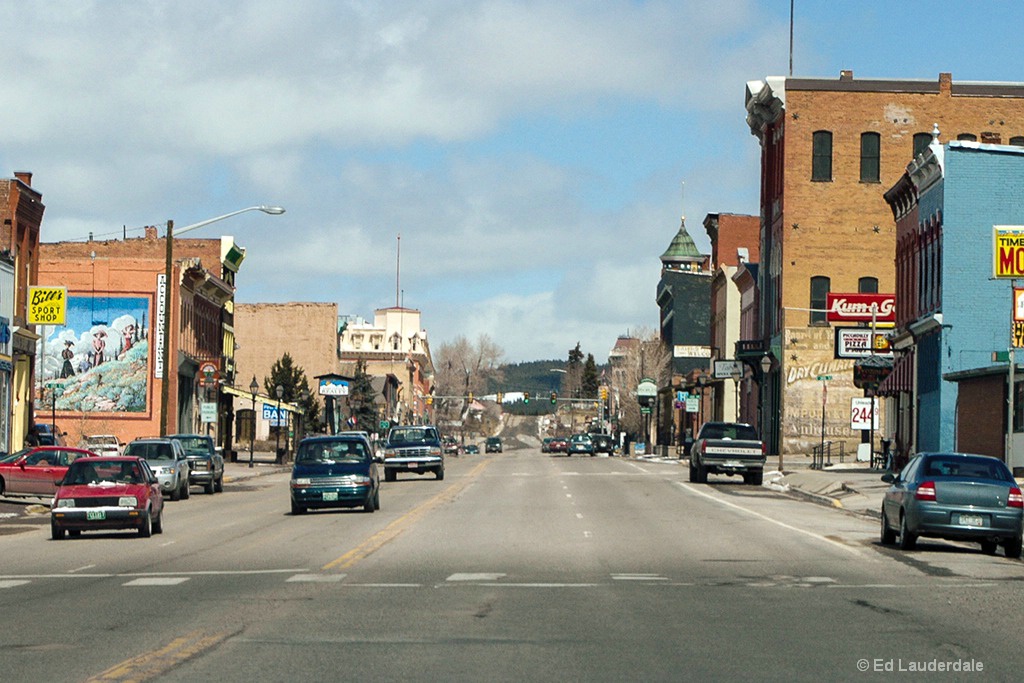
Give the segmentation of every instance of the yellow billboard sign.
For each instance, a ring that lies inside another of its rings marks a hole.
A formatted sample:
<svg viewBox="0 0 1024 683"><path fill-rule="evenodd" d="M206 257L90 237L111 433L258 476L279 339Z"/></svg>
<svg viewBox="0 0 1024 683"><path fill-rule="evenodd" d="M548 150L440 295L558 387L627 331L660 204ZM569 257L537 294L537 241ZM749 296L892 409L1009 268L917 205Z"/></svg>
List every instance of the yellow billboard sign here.
<svg viewBox="0 0 1024 683"><path fill-rule="evenodd" d="M30 286L28 295L27 318L28 324L37 325L65 325L67 310L67 287L60 287Z"/></svg>
<svg viewBox="0 0 1024 683"><path fill-rule="evenodd" d="M1024 278L1024 226L993 226L994 252L994 278Z"/></svg>

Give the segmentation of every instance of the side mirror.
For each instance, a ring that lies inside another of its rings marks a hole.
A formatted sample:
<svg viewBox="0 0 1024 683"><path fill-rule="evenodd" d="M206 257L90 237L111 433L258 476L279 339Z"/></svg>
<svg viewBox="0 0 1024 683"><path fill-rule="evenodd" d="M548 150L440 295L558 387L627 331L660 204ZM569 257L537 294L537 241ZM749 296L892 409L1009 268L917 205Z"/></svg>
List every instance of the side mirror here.
<svg viewBox="0 0 1024 683"><path fill-rule="evenodd" d="M881 476L881 481L892 484L896 482L897 478L893 473L887 472Z"/></svg>

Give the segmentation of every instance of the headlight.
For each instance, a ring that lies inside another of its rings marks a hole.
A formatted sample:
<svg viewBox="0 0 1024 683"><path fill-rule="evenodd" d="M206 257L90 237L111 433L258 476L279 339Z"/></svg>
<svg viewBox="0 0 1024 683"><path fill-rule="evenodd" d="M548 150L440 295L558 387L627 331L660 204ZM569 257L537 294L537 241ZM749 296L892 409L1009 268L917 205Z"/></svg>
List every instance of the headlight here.
<svg viewBox="0 0 1024 683"><path fill-rule="evenodd" d="M56 502L56 507L60 508L61 507L75 507L75 500L66 498L64 499L58 499Z"/></svg>
<svg viewBox="0 0 1024 683"><path fill-rule="evenodd" d="M310 478L296 478L291 481L292 486L302 487L303 486L308 486L312 483Z"/></svg>
<svg viewBox="0 0 1024 683"><path fill-rule="evenodd" d="M138 502L137 497L133 496L123 496L118 498L118 507L138 507Z"/></svg>
<svg viewBox="0 0 1024 683"><path fill-rule="evenodd" d="M384 458L388 458L395 457L397 452L393 449L387 448L389 449L384 449L383 454L384 452Z"/></svg>
<svg viewBox="0 0 1024 683"><path fill-rule="evenodd" d="M430 449L429 453L433 456L441 456L442 452L440 448L435 447Z"/></svg>

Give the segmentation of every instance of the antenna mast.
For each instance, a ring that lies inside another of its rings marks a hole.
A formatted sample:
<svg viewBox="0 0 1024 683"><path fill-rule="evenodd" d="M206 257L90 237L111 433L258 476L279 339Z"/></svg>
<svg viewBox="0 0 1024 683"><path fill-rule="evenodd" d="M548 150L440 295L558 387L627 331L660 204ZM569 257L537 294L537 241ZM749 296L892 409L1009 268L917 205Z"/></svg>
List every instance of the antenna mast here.
<svg viewBox="0 0 1024 683"><path fill-rule="evenodd" d="M396 307L400 307L400 244L401 236L399 232L397 239L397 246L396 269Z"/></svg>

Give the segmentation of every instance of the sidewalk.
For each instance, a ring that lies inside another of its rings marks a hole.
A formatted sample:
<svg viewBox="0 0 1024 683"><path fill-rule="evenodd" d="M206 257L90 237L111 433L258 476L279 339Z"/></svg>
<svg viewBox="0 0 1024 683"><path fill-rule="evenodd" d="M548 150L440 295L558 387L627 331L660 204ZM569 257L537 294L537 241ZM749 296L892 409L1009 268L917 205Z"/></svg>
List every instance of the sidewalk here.
<svg viewBox="0 0 1024 683"><path fill-rule="evenodd" d="M291 463L276 464L274 453L269 451L265 452L258 451L253 454L252 461L253 466L249 467L250 459L249 451L238 453L238 462L231 462L225 458L224 469L224 481L228 483L241 481L252 478L291 470Z"/></svg>
<svg viewBox="0 0 1024 683"><path fill-rule="evenodd" d="M798 495L823 504L875 519L879 519L882 500L889 485L880 479L886 470L871 468L867 462L861 462L848 458L848 462L828 464L822 469L812 469L810 455L786 455L783 460L783 472L778 471L778 457L769 457L765 467L764 485L773 490Z"/></svg>

